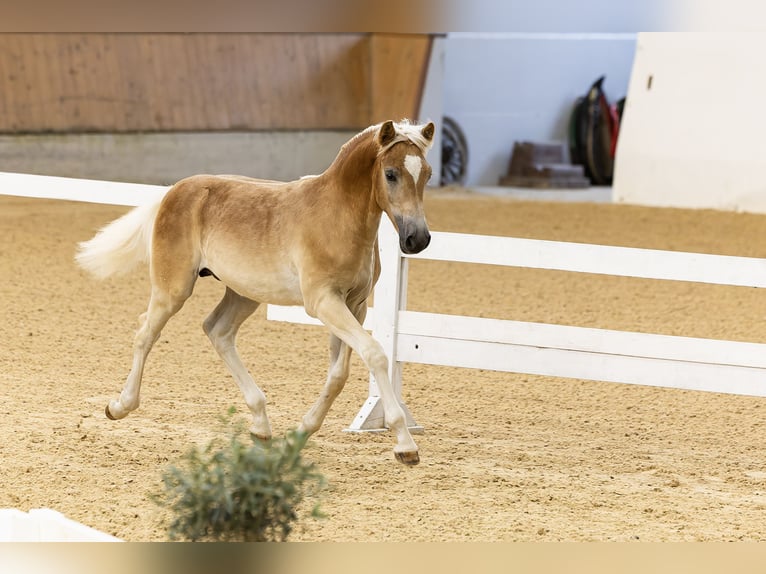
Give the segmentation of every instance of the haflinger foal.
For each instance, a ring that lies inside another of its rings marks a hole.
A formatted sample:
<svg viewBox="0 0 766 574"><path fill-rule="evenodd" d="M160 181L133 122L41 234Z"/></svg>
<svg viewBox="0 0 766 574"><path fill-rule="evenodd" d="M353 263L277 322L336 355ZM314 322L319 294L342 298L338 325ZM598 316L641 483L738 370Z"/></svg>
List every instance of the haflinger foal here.
<svg viewBox="0 0 766 574"><path fill-rule="evenodd" d="M264 440L272 436L264 394L247 371L234 345L238 329L260 304L303 305L308 314L321 320L330 332L330 369L321 395L302 420L298 430L310 434L316 431L348 378L351 349L361 357L377 381L384 408L385 423L396 434L395 458L411 466L419 462L418 448L411 435L388 376L388 360L381 346L361 326L367 310L367 300L380 273L377 238L380 219L384 212L398 231L401 251L409 254L421 252L431 241L423 210L423 191L432 171L424 156L433 144L434 124L418 125L388 121L365 129L343 145L333 163L321 174L285 183L230 175L197 175L179 181L154 201L136 208L104 227L91 240L80 243L75 260L98 279L124 273L148 260L152 294L135 337L132 366L121 394L106 405L106 417L120 420L137 408L145 360L169 318L180 310L200 276L214 276L226 286L223 298L203 323L203 329L235 379L252 414L251 433Z"/></svg>

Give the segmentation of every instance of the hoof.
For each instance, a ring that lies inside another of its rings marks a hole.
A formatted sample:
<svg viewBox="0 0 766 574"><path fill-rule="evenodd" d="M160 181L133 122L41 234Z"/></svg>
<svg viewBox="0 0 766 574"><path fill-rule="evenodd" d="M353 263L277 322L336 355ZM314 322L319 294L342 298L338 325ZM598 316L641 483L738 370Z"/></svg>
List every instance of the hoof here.
<svg viewBox="0 0 766 574"><path fill-rule="evenodd" d="M108 419L113 420L117 420L111 413L109 409L109 405L107 404L105 408L105 414Z"/></svg>
<svg viewBox="0 0 766 574"><path fill-rule="evenodd" d="M420 461L419 455L418 451L413 451L409 452L394 452L395 456L398 461L406 465L411 466L417 465Z"/></svg>
<svg viewBox="0 0 766 574"><path fill-rule="evenodd" d="M265 435L260 433L256 433L251 431L250 433L251 439L255 442L260 442L267 443L271 441L272 439L272 435Z"/></svg>

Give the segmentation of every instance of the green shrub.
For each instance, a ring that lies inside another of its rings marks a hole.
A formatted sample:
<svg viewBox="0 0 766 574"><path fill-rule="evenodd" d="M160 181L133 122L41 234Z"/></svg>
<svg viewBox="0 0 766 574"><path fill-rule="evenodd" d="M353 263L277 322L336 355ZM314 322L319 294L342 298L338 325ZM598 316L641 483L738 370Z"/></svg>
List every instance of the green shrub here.
<svg viewBox="0 0 766 574"><path fill-rule="evenodd" d="M173 516L167 532L171 540L212 541L283 541L287 539L299 517L298 507L307 495L314 495L325 485L325 480L313 464L302 461L301 450L307 439L305 434L290 430L283 438L276 438L268 443L253 441L241 425L235 425L235 429L227 439L214 439L203 448L193 447L182 458L182 466L171 466L163 475L164 492L153 497L156 503L170 510ZM313 518L322 517L317 502L309 514Z"/></svg>

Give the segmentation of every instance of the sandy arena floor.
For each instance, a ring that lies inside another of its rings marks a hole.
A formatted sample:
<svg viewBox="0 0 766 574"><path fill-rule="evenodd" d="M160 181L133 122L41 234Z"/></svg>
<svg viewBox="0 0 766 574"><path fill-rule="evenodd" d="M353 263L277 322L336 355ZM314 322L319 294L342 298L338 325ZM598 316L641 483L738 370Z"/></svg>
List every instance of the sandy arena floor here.
<svg viewBox="0 0 766 574"><path fill-rule="evenodd" d="M766 540L766 399L459 369L406 365L403 398L426 433L418 437L422 464L410 469L393 461L391 434L355 435L342 432L367 396L367 372L355 356L349 383L304 455L318 464L330 482L321 502L328 519L304 522L292 540L318 541L755 540ZM98 283L73 265L74 246L127 208L0 196L0 265L5 279L0 285L0 416L0 507L53 508L81 522L130 541L163 541L162 513L147 497L159 487L162 471L193 443L202 443L221 430L217 419L232 405L244 412L244 400L199 326L222 294L223 286L211 279L199 280L195 295L169 324L148 360L140 409L117 423L103 417L104 403L119 392L130 365L132 334L149 297L145 267L125 279ZM419 261L411 263L409 307L416 310L760 342L766 342L766 295L760 290ZM703 211L665 210L605 204L534 202L443 192L426 197L431 229L766 257L766 216ZM242 328L239 351L269 398L268 409L276 434L294 426L318 395L326 373L326 335L322 328L267 322L262 308Z"/></svg>

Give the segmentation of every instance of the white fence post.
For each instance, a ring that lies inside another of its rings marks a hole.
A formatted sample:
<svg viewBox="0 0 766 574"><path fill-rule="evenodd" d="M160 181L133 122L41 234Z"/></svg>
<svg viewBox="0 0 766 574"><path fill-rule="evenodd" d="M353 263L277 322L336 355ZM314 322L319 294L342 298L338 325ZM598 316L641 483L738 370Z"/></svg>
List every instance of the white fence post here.
<svg viewBox="0 0 766 574"><path fill-rule="evenodd" d="M406 309L408 261L400 252L398 235L388 219L383 216L379 230L378 238L381 268L381 274L374 290L374 307L369 310L372 314L373 336L381 345L389 361L389 375L395 395L404 411L408 428L415 433L423 432L423 428L416 424L409 410L402 400L402 363L397 361L396 352L399 312ZM387 430L379 390L376 382L371 374L370 378L368 398L346 431L353 432Z"/></svg>

